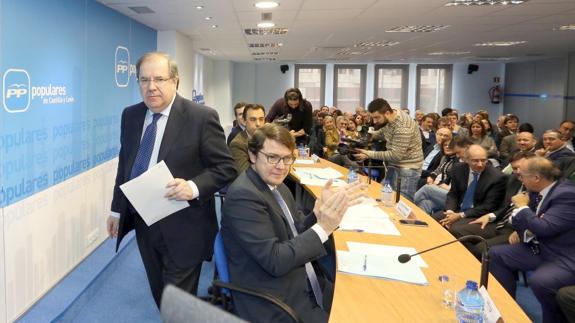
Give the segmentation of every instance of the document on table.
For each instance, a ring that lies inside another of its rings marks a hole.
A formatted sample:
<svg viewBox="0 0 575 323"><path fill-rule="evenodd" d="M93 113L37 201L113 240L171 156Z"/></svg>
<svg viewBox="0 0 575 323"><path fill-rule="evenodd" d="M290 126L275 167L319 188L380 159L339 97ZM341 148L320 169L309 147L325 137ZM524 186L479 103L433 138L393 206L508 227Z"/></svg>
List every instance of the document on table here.
<svg viewBox="0 0 575 323"><path fill-rule="evenodd" d="M296 159L294 163L297 164L305 164L309 165L312 164L312 165L314 164L314 160L312 159L298 159L300 158Z"/></svg>
<svg viewBox="0 0 575 323"><path fill-rule="evenodd" d="M166 187L167 183L174 179L165 162L161 161L149 169L141 175L121 185L120 188L142 218L148 226L176 212L189 206L188 201L182 201L168 200L164 196L168 190Z"/></svg>
<svg viewBox="0 0 575 323"><path fill-rule="evenodd" d="M319 186L324 186L329 179L333 179L333 186L342 186L346 184L345 180L340 179L343 175L338 171L330 167L324 168L302 167L294 167L294 171L296 175L300 178L300 183L304 185Z"/></svg>
<svg viewBox="0 0 575 323"><path fill-rule="evenodd" d="M352 274L382 278L427 286L428 282L420 267L415 263L410 262L402 264L397 259L397 257L373 255L362 252L356 252L337 250L337 261L338 271Z"/></svg>
<svg viewBox="0 0 575 323"><path fill-rule="evenodd" d="M348 241L347 245L350 252L355 252L357 253L362 252L366 254L378 256L389 256L397 259L399 255L403 254L407 254L409 255L417 253L416 249L412 247L405 247L386 245L364 243ZM410 262L416 264L420 267L428 268L428 264L418 255L413 257L412 257Z"/></svg>
<svg viewBox="0 0 575 323"><path fill-rule="evenodd" d="M361 203L348 208L342 219L339 226L339 230L346 231L350 231L365 232L379 234L399 236L400 232L390 219L388 214L378 207L365 203L367 204Z"/></svg>

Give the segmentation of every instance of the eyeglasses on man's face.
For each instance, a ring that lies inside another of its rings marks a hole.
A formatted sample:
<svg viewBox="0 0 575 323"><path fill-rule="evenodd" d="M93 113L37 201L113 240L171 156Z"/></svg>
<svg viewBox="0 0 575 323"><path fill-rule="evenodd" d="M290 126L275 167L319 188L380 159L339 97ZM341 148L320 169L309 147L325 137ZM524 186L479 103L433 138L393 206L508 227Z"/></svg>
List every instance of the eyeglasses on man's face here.
<svg viewBox="0 0 575 323"><path fill-rule="evenodd" d="M261 151L259 153L263 154L266 158L268 163L275 165L279 164L281 160L284 165L292 165L295 161L296 158L292 155L284 156L280 156L272 154L268 154Z"/></svg>
<svg viewBox="0 0 575 323"><path fill-rule="evenodd" d="M158 86L163 86L168 81L174 78L172 77L152 77L154 78L146 77L141 77L139 78L138 79L138 83L143 87L147 86L152 82Z"/></svg>

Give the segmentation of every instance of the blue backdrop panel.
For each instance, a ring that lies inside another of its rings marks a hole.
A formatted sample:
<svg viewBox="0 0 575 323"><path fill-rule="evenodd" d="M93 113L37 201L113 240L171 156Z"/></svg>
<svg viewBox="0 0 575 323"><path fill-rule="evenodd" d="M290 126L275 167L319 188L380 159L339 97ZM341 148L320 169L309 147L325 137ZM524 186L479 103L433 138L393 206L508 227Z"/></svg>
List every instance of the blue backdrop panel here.
<svg viewBox="0 0 575 323"><path fill-rule="evenodd" d="M156 49L156 31L140 24L92 0L60 0L38 1L1 1L0 42L0 71L2 78L2 106L0 112L0 206L8 205L76 175L117 156L119 148L119 122L122 108L140 101L135 76L135 62L143 53Z"/></svg>

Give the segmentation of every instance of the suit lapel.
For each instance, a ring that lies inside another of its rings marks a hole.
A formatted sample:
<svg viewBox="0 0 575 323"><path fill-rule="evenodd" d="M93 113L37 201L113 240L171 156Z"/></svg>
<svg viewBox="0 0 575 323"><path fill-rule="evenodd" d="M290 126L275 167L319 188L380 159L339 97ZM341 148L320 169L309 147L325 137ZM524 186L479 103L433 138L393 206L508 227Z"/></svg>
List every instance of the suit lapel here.
<svg viewBox="0 0 575 323"><path fill-rule="evenodd" d="M147 107L143 103L134 111L133 115L127 116L125 117L132 119L132 122L127 122L125 131L127 136L127 160L125 176L125 180L127 181L131 173L131 170L137 154L140 144L146 113L148 111Z"/></svg>
<svg viewBox="0 0 575 323"><path fill-rule="evenodd" d="M182 98L177 94L174 100L166 126L160 147L157 162L165 159L173 145L178 138L181 131L186 122L184 111L184 107L182 105Z"/></svg>
<svg viewBox="0 0 575 323"><path fill-rule="evenodd" d="M294 238L286 218L281 207L275 198L268 186L254 170L250 166L246 172L249 179L253 182L256 187L265 197L266 201L272 210L270 216L280 219L284 225L285 232L289 238Z"/></svg>
<svg viewBox="0 0 575 323"><path fill-rule="evenodd" d="M537 212L537 216L541 216L547 209L553 193L554 193L554 190L563 182L560 180L555 183L555 184L549 191L545 197L545 198L542 202L541 200L541 205L539 208L539 212Z"/></svg>

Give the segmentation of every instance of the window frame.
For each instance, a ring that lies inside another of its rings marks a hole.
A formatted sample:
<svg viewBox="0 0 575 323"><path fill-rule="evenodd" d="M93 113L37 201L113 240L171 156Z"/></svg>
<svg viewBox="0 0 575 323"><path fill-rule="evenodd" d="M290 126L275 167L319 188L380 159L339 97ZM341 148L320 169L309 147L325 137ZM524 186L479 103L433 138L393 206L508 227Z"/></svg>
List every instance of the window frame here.
<svg viewBox="0 0 575 323"><path fill-rule="evenodd" d="M295 64L294 69L294 87L299 89L299 69L320 69L321 73L320 80L320 107L325 105L325 101L326 79L326 64Z"/></svg>
<svg viewBox="0 0 575 323"><path fill-rule="evenodd" d="M446 75L445 84L445 88L444 101L448 103L448 106L440 107L436 107L433 112L439 113L442 109L447 107L451 107L452 94L453 86L452 82L453 78L453 64L418 64L416 68L416 107L421 107L420 106L421 70L424 69L445 69L445 77Z"/></svg>
<svg viewBox="0 0 575 323"><path fill-rule="evenodd" d="M400 106L397 108L402 108L407 107L408 100L409 84L409 64L376 64L374 67L374 98L379 98L378 92L380 79L379 81L379 69L402 69L401 93Z"/></svg>
<svg viewBox="0 0 575 323"><path fill-rule="evenodd" d="M360 105L364 107L366 106L366 94L367 72L367 64L334 64L333 68L334 74L333 89L333 105L337 107L337 108L341 110L337 103L338 85L338 69L360 69Z"/></svg>

